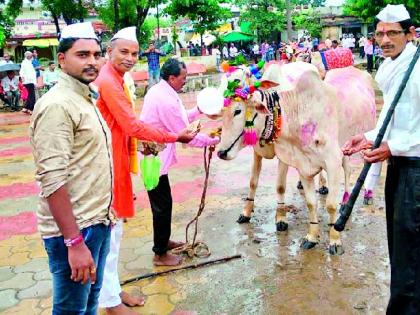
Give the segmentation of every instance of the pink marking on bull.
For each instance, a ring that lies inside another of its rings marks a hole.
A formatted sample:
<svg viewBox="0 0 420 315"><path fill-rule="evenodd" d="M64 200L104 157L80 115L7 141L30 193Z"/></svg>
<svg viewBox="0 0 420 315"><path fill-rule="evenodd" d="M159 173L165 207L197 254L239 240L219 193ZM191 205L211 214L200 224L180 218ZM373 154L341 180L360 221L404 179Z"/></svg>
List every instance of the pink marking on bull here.
<svg viewBox="0 0 420 315"><path fill-rule="evenodd" d="M33 183L29 183L23 184L19 183L5 186L0 186L0 200L9 199L20 198L29 196L33 196L39 194L40 190L38 185L34 182Z"/></svg>
<svg viewBox="0 0 420 315"><path fill-rule="evenodd" d="M8 149L0 151L0 157L5 157L22 155L26 155L31 153L32 152L31 147L27 146L29 147L24 146L26 147L20 147L12 149Z"/></svg>
<svg viewBox="0 0 420 315"><path fill-rule="evenodd" d="M327 105L325 108L325 114L326 116L330 116L332 113L333 109L331 105Z"/></svg>
<svg viewBox="0 0 420 315"><path fill-rule="evenodd" d="M309 121L302 125L300 133L300 139L303 146L308 146L312 141L315 134L317 127L317 123L315 122Z"/></svg>
<svg viewBox="0 0 420 315"><path fill-rule="evenodd" d="M346 191L343 195L342 202L342 204L346 204L348 201L350 196L349 192Z"/></svg>
<svg viewBox="0 0 420 315"><path fill-rule="evenodd" d="M37 220L36 216L34 212L23 212L13 216L0 216L0 240L3 240L15 235L28 235L33 234L37 232Z"/></svg>

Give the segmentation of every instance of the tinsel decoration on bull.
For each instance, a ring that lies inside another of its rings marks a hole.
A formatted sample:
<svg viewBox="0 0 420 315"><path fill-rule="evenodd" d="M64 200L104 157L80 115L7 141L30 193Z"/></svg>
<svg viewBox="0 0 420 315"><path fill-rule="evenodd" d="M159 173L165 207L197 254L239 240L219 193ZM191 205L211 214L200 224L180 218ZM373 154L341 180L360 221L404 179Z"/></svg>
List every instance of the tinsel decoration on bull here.
<svg viewBox="0 0 420 315"><path fill-rule="evenodd" d="M228 82L228 86L224 93L224 107L228 107L231 105L232 99L236 101L244 101L248 100L255 91L261 86L261 82L259 81L262 77L261 71L264 67L265 63L262 59L258 64L254 64L248 67L251 74L257 81L252 85L248 86L241 86L239 80L236 80ZM254 121L252 116L253 110L249 105L246 109L246 118L243 136L243 140L245 145L253 146L257 144L258 139L256 131L254 127ZM236 66L243 64L242 60L235 60L229 63L225 61L221 65L222 70L229 76L230 74L238 69Z"/></svg>
<svg viewBox="0 0 420 315"><path fill-rule="evenodd" d="M247 145L253 146L257 144L257 134L254 125L254 123L252 115L253 112L251 107L247 107L246 112L246 118L244 132L243 136L244 144Z"/></svg>

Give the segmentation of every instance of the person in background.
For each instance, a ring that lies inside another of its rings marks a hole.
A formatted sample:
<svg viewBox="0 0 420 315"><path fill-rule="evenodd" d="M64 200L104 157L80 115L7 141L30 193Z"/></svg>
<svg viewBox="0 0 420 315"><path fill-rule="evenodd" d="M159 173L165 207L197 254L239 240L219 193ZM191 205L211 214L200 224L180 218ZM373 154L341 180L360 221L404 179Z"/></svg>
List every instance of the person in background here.
<svg viewBox="0 0 420 315"><path fill-rule="evenodd" d="M236 57L238 54L238 50L235 45L236 44L232 43L230 44L229 53L231 59L232 57L232 59Z"/></svg>
<svg viewBox="0 0 420 315"><path fill-rule="evenodd" d="M366 43L366 39L363 34L358 42L359 44L359 57L363 59L364 59L365 55L364 47Z"/></svg>
<svg viewBox="0 0 420 315"><path fill-rule="evenodd" d="M215 48L212 49L212 54L215 56L216 60L216 69L220 72L221 57L221 53L219 49L219 45L216 45Z"/></svg>
<svg viewBox="0 0 420 315"><path fill-rule="evenodd" d="M325 41L325 45L327 50L332 48L332 43L331 39L327 38Z"/></svg>
<svg viewBox="0 0 420 315"><path fill-rule="evenodd" d="M151 41L147 50L142 53L141 52L141 56L146 56L148 64L149 85L148 88L152 87L152 86L160 81L160 56L164 56L164 54L160 50L155 47L155 42Z"/></svg>
<svg viewBox="0 0 420 315"><path fill-rule="evenodd" d="M3 58L4 59L0 59L0 65L9 64L14 62L10 60L10 55L8 53L4 53Z"/></svg>
<svg viewBox="0 0 420 315"><path fill-rule="evenodd" d="M229 58L229 51L226 43L223 47L222 52L223 58L224 60L228 60Z"/></svg>
<svg viewBox="0 0 420 315"><path fill-rule="evenodd" d="M19 106L20 93L19 90L19 79L17 75L16 77L15 71L7 71L7 75L1 81L1 85L4 93L5 99L10 106L12 110L18 110Z"/></svg>
<svg viewBox="0 0 420 315"><path fill-rule="evenodd" d="M56 66L54 62L55 61L50 61L49 64L48 69L43 72L43 76L44 82L45 85L48 90L57 83L58 79L58 71L56 71Z"/></svg>
<svg viewBox="0 0 420 315"><path fill-rule="evenodd" d="M36 100L35 90L36 78L36 72L33 66L32 61L32 52L26 51L24 55L25 57L22 62L20 72L19 74L22 79L24 85L28 92L28 97L26 101L24 109L22 109L22 112L32 114Z"/></svg>
<svg viewBox="0 0 420 315"><path fill-rule="evenodd" d="M404 5L392 5L388 4L376 17L375 37L386 58L380 67L375 77L379 87L383 94L384 103L375 128L367 133L354 136L342 146L344 155L350 155L361 151L366 163L388 162L385 189L386 223L391 272L390 289L390 297L386 313L388 315L409 315L420 314L420 133L420 59L415 63L410 76L396 106L381 143L378 148L370 150L381 128L403 80L416 53L417 49L411 42L415 34L415 28L408 12Z"/></svg>
<svg viewBox="0 0 420 315"><path fill-rule="evenodd" d="M331 47L332 49L336 49L339 45L338 41L337 40L333 40L332 43Z"/></svg>
<svg viewBox="0 0 420 315"><path fill-rule="evenodd" d="M32 55L32 64L36 72L36 76L37 80L39 78L41 74L41 69L42 71L38 58L37 50L33 50Z"/></svg>
<svg viewBox="0 0 420 315"><path fill-rule="evenodd" d="M366 55L367 59L367 71L370 73L372 73L374 64L373 65L374 46L374 41L373 36L369 35L368 36L366 42L365 41L364 51Z"/></svg>

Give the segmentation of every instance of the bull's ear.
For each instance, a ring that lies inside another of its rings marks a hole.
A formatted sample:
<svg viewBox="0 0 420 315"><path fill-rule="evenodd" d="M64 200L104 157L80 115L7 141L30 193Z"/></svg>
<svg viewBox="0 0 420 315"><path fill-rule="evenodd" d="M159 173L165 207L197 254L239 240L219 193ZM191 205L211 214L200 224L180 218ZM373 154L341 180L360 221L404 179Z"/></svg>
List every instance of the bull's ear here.
<svg viewBox="0 0 420 315"><path fill-rule="evenodd" d="M266 115L270 114L270 112L266 106L264 104L260 103L255 103L255 107L256 111L260 114Z"/></svg>
<svg viewBox="0 0 420 315"><path fill-rule="evenodd" d="M265 80L261 81L261 89L268 89L273 88L279 85L278 83L268 80Z"/></svg>

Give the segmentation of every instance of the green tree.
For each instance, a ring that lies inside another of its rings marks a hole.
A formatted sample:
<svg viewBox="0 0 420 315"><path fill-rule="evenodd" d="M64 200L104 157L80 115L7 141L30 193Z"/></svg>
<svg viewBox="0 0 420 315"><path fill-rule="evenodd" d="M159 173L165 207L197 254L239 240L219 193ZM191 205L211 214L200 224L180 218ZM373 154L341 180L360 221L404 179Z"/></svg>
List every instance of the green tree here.
<svg viewBox="0 0 420 315"><path fill-rule="evenodd" d="M388 4L404 4L409 12L412 19L415 25L420 25L420 11L418 8L418 0L377 0L373 1L369 0L346 0L344 7L344 13L353 16L359 17L368 23L373 22L376 15Z"/></svg>
<svg viewBox="0 0 420 315"><path fill-rule="evenodd" d="M282 0L236 0L235 4L241 8L240 20L250 22L252 30L255 30L259 39L268 39L285 29L286 19L285 15L286 11L285 2Z"/></svg>
<svg viewBox="0 0 420 315"><path fill-rule="evenodd" d="M216 29L231 16L230 10L220 5L227 2L222 0L172 0L171 2L165 11L171 16L176 19L182 17L187 17L192 21L194 30L201 35L201 44L202 42L202 35L207 31L211 31Z"/></svg>
<svg viewBox="0 0 420 315"><path fill-rule="evenodd" d="M64 0L41 0L42 5L44 9L48 10L51 14L58 34L60 31L59 22L59 18L62 17L67 25L77 22L82 22L87 15L88 9L91 5L89 1L84 2L81 0L72 1Z"/></svg>
<svg viewBox="0 0 420 315"><path fill-rule="evenodd" d="M4 8L0 10L0 47L4 46L6 40L10 35L11 30L14 25L14 21L21 11L22 5L22 0L9 0ZM4 4L6 0L0 0L0 4Z"/></svg>
<svg viewBox="0 0 420 315"><path fill-rule="evenodd" d="M307 31L311 37L314 37L321 38L322 28L320 17L311 7L310 9L302 11L299 13L294 15L293 18L293 22L295 26L296 29L303 29Z"/></svg>
<svg viewBox="0 0 420 315"><path fill-rule="evenodd" d="M98 7L99 15L106 25L115 32L122 28L130 26L137 26L138 32L138 36L141 40L146 35L149 39L152 32L150 25L144 25L150 9L165 2L165 0L108 0Z"/></svg>

